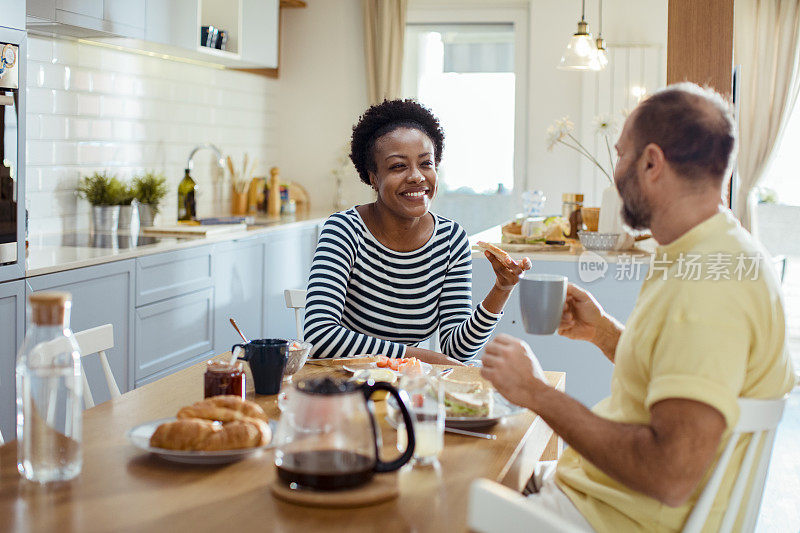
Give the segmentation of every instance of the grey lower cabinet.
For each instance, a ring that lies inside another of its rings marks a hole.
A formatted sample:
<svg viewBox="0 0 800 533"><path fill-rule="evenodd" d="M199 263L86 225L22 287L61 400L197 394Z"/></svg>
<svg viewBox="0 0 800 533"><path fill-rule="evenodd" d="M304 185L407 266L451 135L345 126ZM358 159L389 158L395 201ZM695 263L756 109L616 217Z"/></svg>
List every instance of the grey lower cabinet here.
<svg viewBox="0 0 800 533"><path fill-rule="evenodd" d="M294 312L286 307L284 296L284 289L305 289L317 241L318 233L317 224L273 232L269 234L264 248L265 268L264 301L264 318L263 333L265 337L296 338L296 333Z"/></svg>
<svg viewBox="0 0 800 533"><path fill-rule="evenodd" d="M28 291L55 290L66 291L72 293L71 327L72 331L80 331L106 324L112 324L114 329L114 347L106 353L119 389L123 393L133 388L133 351L134 261L132 259L28 278ZM92 354L82 359L95 402L102 403L110 398L98 355Z"/></svg>
<svg viewBox="0 0 800 533"><path fill-rule="evenodd" d="M232 345L242 341L230 324L229 318L233 317L247 338L261 338L263 319L263 308L265 277L264 260L264 238L251 238L215 245L212 258L214 285L214 352L220 353L231 349Z"/></svg>
<svg viewBox="0 0 800 533"><path fill-rule="evenodd" d="M0 337L0 431L6 442L15 439L15 368L16 356L23 339L25 327L25 280L19 280L0 283Z"/></svg>
<svg viewBox="0 0 800 533"><path fill-rule="evenodd" d="M213 353L214 317L214 293L212 271L212 246L208 245L136 258L135 358L134 379L137 387L192 364Z"/></svg>

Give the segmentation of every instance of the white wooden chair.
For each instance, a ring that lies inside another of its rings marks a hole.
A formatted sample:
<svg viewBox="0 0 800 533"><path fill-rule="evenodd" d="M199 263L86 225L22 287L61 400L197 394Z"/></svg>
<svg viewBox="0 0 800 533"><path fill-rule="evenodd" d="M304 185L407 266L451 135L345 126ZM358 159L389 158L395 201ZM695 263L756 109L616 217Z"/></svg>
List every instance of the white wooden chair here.
<svg viewBox="0 0 800 533"><path fill-rule="evenodd" d="M105 351L114 347L113 324L106 324L93 328L75 333L76 339L81 350L82 358L95 353L99 355L101 365L110 395L112 399L119 398L121 394L108 361ZM92 393L87 380L84 368L82 364L81 369L84 392L84 405L87 410L95 405Z"/></svg>
<svg viewBox="0 0 800 533"><path fill-rule="evenodd" d="M294 309L297 336L297 340L303 341L304 312L303 314L306 303L306 295L307 291L302 289L285 289L284 294L287 308Z"/></svg>
<svg viewBox="0 0 800 533"><path fill-rule="evenodd" d="M105 351L113 348L113 324L108 324L75 333L73 333L80 348L82 358L95 353L99 355L101 365L111 398L119 398L121 394L110 367ZM86 377L84 366L82 364L81 371L84 393L84 406L87 410L95 405L94 399ZM49 343L44 349L61 350L68 350L71 348L60 345L67 339L58 339Z"/></svg>
<svg viewBox="0 0 800 533"><path fill-rule="evenodd" d="M307 291L303 289L285 289L284 294L287 308L294 309L296 327L297 339L303 342L304 313ZM438 329L429 340L420 344L420 347L430 349L437 352L441 351L439 344Z"/></svg>
<svg viewBox="0 0 800 533"><path fill-rule="evenodd" d="M683 533L693 533L701 531L707 519L733 452L742 435L752 435L744 455L719 531L723 533L731 532L741 509L745 509L741 532L753 532L761 501L776 432L787 398L771 400L739 399L740 418L709 480L683 528ZM476 532L499 532L510 533L536 530L545 533L567 533L571 531L570 525L558 516L531 503L521 493L486 479L478 479L471 484L468 520L469 527ZM748 498L742 501L748 487L750 491ZM758 455L759 447L763 441L763 445Z"/></svg>

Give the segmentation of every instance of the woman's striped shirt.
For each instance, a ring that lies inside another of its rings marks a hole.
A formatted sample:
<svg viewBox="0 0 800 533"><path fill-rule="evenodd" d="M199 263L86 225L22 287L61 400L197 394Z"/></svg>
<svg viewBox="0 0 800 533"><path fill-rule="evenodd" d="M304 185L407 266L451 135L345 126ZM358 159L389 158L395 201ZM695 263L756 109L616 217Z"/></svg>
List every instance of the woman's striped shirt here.
<svg viewBox="0 0 800 533"><path fill-rule="evenodd" d="M370 232L355 208L330 216L324 223L311 267L306 302L304 338L313 344L312 357L342 357L360 354L380 354L392 357L404 357L406 346L414 346L431 337L438 327L441 349L444 354L462 361L473 357L487 342L502 314L490 313L480 303L473 312L471 300L471 252L466 232L454 221L435 215L433 235L425 245L411 252L396 252L381 244Z"/></svg>

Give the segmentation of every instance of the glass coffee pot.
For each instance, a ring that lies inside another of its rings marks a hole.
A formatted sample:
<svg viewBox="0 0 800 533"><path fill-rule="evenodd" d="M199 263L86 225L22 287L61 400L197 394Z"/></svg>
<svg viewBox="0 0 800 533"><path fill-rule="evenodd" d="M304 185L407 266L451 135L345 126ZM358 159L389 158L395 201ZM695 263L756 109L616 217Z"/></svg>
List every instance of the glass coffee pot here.
<svg viewBox="0 0 800 533"><path fill-rule="evenodd" d="M413 457L415 440L412 421L404 395L388 383L371 381L361 384L325 376L321 378L311 378L298 382L295 389L287 395L275 438L275 461L278 477L292 488L308 488L320 490L336 490L356 487L369 481L375 473L391 472L400 468ZM408 444L400 457L387 463L379 459L380 435L370 395L379 390L385 390L395 398L408 432Z"/></svg>

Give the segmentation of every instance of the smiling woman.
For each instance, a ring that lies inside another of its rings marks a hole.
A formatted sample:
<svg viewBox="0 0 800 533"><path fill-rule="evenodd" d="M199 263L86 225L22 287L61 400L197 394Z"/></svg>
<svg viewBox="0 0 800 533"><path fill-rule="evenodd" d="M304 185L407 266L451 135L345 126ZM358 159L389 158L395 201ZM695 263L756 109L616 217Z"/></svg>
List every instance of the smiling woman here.
<svg viewBox="0 0 800 533"><path fill-rule="evenodd" d="M313 344L312 357L344 357L359 354L380 354L392 357L416 357L431 364L469 360L482 348L502 315L502 309L523 271L531 267L529 259L504 265L488 253L497 278L487 297L473 311L471 300L471 252L466 233L456 222L428 212L437 190L437 168L442 156L445 137L438 121L429 110L412 100L392 100L376 105L367 110L353 129L350 156L362 181L376 190L376 201L332 215L324 224L312 265L306 303L305 339ZM438 330L443 354L420 348L419 343L431 337Z"/></svg>

